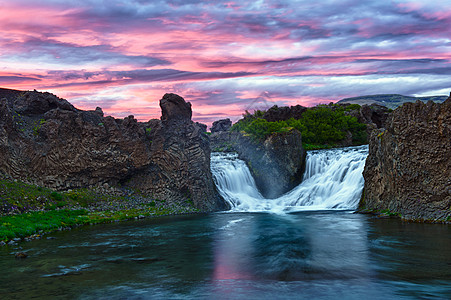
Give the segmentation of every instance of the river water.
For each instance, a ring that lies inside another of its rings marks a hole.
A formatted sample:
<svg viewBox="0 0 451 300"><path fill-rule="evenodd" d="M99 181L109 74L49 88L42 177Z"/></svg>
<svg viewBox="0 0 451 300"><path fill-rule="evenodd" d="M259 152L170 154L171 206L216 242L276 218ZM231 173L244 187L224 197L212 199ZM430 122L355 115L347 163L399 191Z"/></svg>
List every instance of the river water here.
<svg viewBox="0 0 451 300"><path fill-rule="evenodd" d="M310 187L304 185L277 199L264 199L254 190L251 177L249 185L240 175L247 172L245 165L235 157L214 157L212 167L218 188L233 206L233 211L201 215L174 216L84 227L48 235L55 239L44 239L0 248L0 299L451 299L451 229L450 225L408 223L395 219L378 219L368 215L354 214L352 210L358 201L361 178L354 173L361 172L361 156L365 157L366 148L352 148L340 153L329 151L311 152L308 159L318 161L323 167L314 164L307 168L305 178L311 182ZM228 179L223 176L224 164L240 164ZM13 253L24 250L30 257L20 260L15 259ZM339 160L347 166L338 167Z"/></svg>

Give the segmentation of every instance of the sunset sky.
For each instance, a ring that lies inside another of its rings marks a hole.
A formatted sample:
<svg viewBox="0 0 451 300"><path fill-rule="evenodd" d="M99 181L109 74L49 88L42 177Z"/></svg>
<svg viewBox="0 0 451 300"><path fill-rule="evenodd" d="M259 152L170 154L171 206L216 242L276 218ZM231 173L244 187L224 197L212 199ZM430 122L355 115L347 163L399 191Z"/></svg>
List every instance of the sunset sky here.
<svg viewBox="0 0 451 300"><path fill-rule="evenodd" d="M417 96L434 95L448 95L451 89L451 0L404 1L361 0L249 1L243 0L235 2L182 0L171 1L123 0L0 0L0 87L51 92L68 100L79 109L94 109L99 105L108 116L123 117L132 114L141 121L160 117L159 99L167 92L177 93L193 104L193 120L209 124L216 119L228 117L235 121L245 109L265 108L276 104L280 106L299 104L309 106L361 95L391 93Z"/></svg>

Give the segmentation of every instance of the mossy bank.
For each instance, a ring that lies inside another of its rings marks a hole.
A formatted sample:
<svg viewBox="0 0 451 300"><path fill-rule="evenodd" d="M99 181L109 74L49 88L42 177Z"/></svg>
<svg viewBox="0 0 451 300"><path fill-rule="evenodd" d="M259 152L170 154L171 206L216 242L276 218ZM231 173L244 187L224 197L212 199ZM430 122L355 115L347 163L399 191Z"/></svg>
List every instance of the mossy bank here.
<svg viewBox="0 0 451 300"><path fill-rule="evenodd" d="M70 228L83 225L88 225L157 216L191 213L199 213L198 209L193 206L192 202L188 200L184 203L168 203L163 200L159 200L133 190L117 190L115 194L107 194L91 189L80 189L63 192L59 192L38 186L16 181L2 179L0 183L0 241L4 244L8 243L12 244L23 239L40 238L43 233Z"/></svg>

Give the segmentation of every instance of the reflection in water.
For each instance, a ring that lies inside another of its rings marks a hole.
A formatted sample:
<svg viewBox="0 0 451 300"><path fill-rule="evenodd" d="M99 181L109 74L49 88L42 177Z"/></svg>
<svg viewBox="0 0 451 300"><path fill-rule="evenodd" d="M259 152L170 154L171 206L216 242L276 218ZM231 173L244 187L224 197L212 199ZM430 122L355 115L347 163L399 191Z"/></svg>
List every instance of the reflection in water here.
<svg viewBox="0 0 451 300"><path fill-rule="evenodd" d="M175 217L81 228L70 232L55 233L56 240L35 241L21 245L30 257L24 260L15 260L12 254L19 249L0 247L0 294L3 299L57 298L84 299L166 299L170 298L233 299L263 298L286 299L312 298L317 299L407 299L430 298L446 299L451 290L451 228L447 225L416 224L404 223L398 220L380 220L347 212L320 211L282 215L263 213L221 213L209 215Z"/></svg>
<svg viewBox="0 0 451 300"><path fill-rule="evenodd" d="M213 279L216 280L246 279L253 279L252 270L249 268L253 265L248 260L252 258L252 245L249 237L252 233L253 222L254 217L249 216L246 218L238 218L231 220L225 225L219 228L215 236L216 242L214 246L214 268Z"/></svg>
<svg viewBox="0 0 451 300"><path fill-rule="evenodd" d="M329 278L361 278L371 275L368 266L368 244L366 234L366 218L360 215L341 214L342 218L328 212L311 214L297 215L275 215L257 214L247 218L229 221L229 225L222 227L216 237L214 279L250 279L254 278L286 281L307 280Z"/></svg>

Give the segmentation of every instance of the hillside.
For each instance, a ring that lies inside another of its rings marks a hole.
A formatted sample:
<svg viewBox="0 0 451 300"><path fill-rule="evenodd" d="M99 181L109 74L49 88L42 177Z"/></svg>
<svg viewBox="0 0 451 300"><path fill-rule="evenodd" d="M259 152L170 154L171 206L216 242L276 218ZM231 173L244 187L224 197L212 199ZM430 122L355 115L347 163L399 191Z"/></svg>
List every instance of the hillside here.
<svg viewBox="0 0 451 300"><path fill-rule="evenodd" d="M436 96L418 97L406 96L398 94L379 94L375 95L368 95L349 98L344 98L336 103L347 103L363 105L367 104L368 105L375 103L376 104L386 106L387 108L394 109L406 102L415 102L419 100L423 102L427 102L431 100L436 103L441 103L445 101L449 96Z"/></svg>

